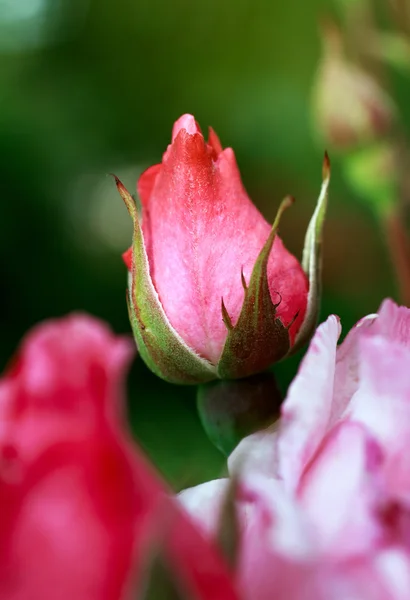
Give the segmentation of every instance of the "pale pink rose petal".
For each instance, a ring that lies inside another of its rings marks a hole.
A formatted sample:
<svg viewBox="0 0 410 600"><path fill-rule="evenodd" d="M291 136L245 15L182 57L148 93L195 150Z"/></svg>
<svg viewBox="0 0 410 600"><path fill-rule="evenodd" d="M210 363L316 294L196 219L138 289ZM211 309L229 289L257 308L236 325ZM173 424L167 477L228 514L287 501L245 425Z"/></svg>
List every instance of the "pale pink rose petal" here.
<svg viewBox="0 0 410 600"><path fill-rule="evenodd" d="M398 547L393 547L380 552L375 558L374 563L377 573L383 586L386 590L385 598L391 598L395 600L408 600L410 593L410 557L409 553L404 551Z"/></svg>
<svg viewBox="0 0 410 600"><path fill-rule="evenodd" d="M265 537L265 524L262 517L259 522L255 523L245 539L244 546L239 565L239 587L243 593L243 600L313 600L330 600L330 597L319 594L318 581L313 581L315 574L310 565L304 561L300 562L284 557L274 549L266 546Z"/></svg>
<svg viewBox="0 0 410 600"><path fill-rule="evenodd" d="M312 552L312 539L308 535L309 529L294 499L287 494L280 482L267 478L262 475L249 473L245 476L239 478L236 505L242 532L246 535L247 530L252 524L255 512L264 514L266 522L266 538L271 548L276 548L288 556L300 558L310 556ZM213 537L217 534L222 511L228 490L229 479L220 479L201 484L183 491L179 495L179 500L184 508L207 535Z"/></svg>
<svg viewBox="0 0 410 600"><path fill-rule="evenodd" d="M325 323L319 326L311 342L307 353L301 363L298 374L289 388L287 396L282 406L282 417L279 425L276 423L264 430L244 438L230 456L228 461L229 471L264 473L268 477L282 479L287 489L295 489L305 466L310 459L326 433L332 402L334 368L337 342L340 332L340 324L337 316L330 316Z"/></svg>
<svg viewBox="0 0 410 600"><path fill-rule="evenodd" d="M240 483L239 494L239 503L246 506L247 525L243 530L239 558L238 571L244 600L269 600L273 597L281 599L299 599L301 592L306 591L306 582L310 575L310 565L315 554L314 537L295 498L290 497L280 482L259 475L248 474Z"/></svg>
<svg viewBox="0 0 410 600"><path fill-rule="evenodd" d="M184 490L178 494L178 498L183 507L190 515L203 532L212 537L215 533L218 525L224 500L229 487L229 479L223 478L210 481Z"/></svg>
<svg viewBox="0 0 410 600"><path fill-rule="evenodd" d="M382 337L369 335L360 338L360 385L346 413L349 418L363 423L366 427L376 438L383 447L386 457L385 473L387 486L391 494L397 494L410 501L410 456L408 451L410 435L410 379L409 375L410 355L410 348Z"/></svg>
<svg viewBox="0 0 410 600"><path fill-rule="evenodd" d="M359 384L359 352L358 341L363 332L375 327L375 322L379 316L375 314L369 315L360 320L349 332L341 345L337 348L333 398L332 407L329 426L333 426L342 416L352 397L358 388Z"/></svg>
<svg viewBox="0 0 410 600"><path fill-rule="evenodd" d="M336 346L341 329L338 317L330 316L325 323L319 326L311 342L307 353L302 362L297 376L291 384L285 401L282 407L282 414L279 431L277 437L277 475L288 489L295 490L306 466L313 456L327 431L332 408Z"/></svg>
<svg viewBox="0 0 410 600"><path fill-rule="evenodd" d="M307 516L300 505L287 494L279 482L260 477L255 479L247 478L241 493L241 501L248 502L247 517L247 525L243 534L238 569L240 585L244 600L345 600L392 600L397 597L390 593L391 583L385 572L389 569L374 564L373 555L338 557L322 551L318 542L314 526L308 522Z"/></svg>
<svg viewBox="0 0 410 600"><path fill-rule="evenodd" d="M276 455L277 451L276 444L276 439L278 426L276 423L263 430L254 433L242 439L241 441L228 458L228 469L231 474L238 473L244 474L253 473L257 473L262 474L269 478L275 478Z"/></svg>
<svg viewBox="0 0 410 600"><path fill-rule="evenodd" d="M410 309L406 307L397 305L390 299L385 299L381 305L378 312L379 317L378 317L375 329L375 334L381 335L385 338L410 348Z"/></svg>
<svg viewBox="0 0 410 600"><path fill-rule="evenodd" d="M332 425L340 418L348 407L350 401L360 385L359 374L359 368L360 354L358 341L363 334L374 336L380 335L385 338L410 347L410 310L405 307L399 307L391 299L386 299L382 304L377 314L369 315L358 322L356 326L350 331L337 351L334 394L331 421Z"/></svg>
<svg viewBox="0 0 410 600"><path fill-rule="evenodd" d="M244 534L246 539L248 529L252 529L257 521L263 520L265 529L264 539L266 544L265 550L275 551L293 560L301 560L311 557L315 552L315 532L311 527L295 497L291 496L283 487L279 481L267 478L258 474L247 474L244 478L239 480L238 504L242 522L245 521Z"/></svg>
<svg viewBox="0 0 410 600"><path fill-rule="evenodd" d="M320 597L327 600L404 600L405 596L396 588L400 587L393 584L392 577L398 576L404 581L408 567L394 555L396 551L388 549L358 558L354 557L338 561L330 561L325 558L317 565L316 578L320 592ZM299 596L295 596L295 600L299 600Z"/></svg>
<svg viewBox="0 0 410 600"><path fill-rule="evenodd" d="M243 600L404 600L405 596L399 594L389 586L370 560L354 561L337 564L333 563L327 564L325 560L295 562L274 553L260 554L257 563L250 555L255 555L260 544L263 528L259 532L255 532L253 543L248 545L248 551L241 566L240 577L240 587L243 591Z"/></svg>
<svg viewBox="0 0 410 600"><path fill-rule="evenodd" d="M353 558L373 550L383 541L383 525L377 514L377 510L385 499L382 488L381 476L383 463L382 451L374 439L359 423L343 422L332 430L325 439L320 449L308 467L301 481L299 489L299 498L304 510L306 517L315 529L316 540L326 556L348 557Z"/></svg>

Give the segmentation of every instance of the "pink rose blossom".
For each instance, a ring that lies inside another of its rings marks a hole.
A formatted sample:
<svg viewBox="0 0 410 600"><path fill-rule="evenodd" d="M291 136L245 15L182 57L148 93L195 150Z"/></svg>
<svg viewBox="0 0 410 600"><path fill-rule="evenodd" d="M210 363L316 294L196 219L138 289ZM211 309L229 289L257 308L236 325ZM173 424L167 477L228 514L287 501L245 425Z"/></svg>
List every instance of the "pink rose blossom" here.
<svg viewBox="0 0 410 600"><path fill-rule="evenodd" d="M132 345L128 340L117 337L102 323L86 315L74 315L63 319L47 322L35 328L25 339L18 356L0 382L0 599L5 600L126 600L139 597L149 571L150 562L159 552L178 586L187 596L205 600L233 600L237 598L226 568L216 550L199 534L169 495L168 490L132 442L125 426L122 391L125 373L133 352Z"/></svg>
<svg viewBox="0 0 410 600"><path fill-rule="evenodd" d="M279 423L242 441L229 459L230 471L239 477L236 506L240 519L241 539L238 551L238 575L246 600L311 600L407 600L410 595L410 311L386 299L377 314L366 317L353 328L338 348L337 343L341 330L338 318L332 316L318 328L284 403ZM218 525L228 480L221 480L182 492L181 501L209 535L214 536Z"/></svg>

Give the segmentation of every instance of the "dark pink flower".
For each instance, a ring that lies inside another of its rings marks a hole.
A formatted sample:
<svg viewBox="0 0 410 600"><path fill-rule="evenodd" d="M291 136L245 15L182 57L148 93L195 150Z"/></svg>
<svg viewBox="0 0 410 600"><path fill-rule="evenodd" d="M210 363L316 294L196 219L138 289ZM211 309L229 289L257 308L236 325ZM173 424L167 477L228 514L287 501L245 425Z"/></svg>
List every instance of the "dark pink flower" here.
<svg viewBox="0 0 410 600"><path fill-rule="evenodd" d="M163 157L162 163L149 168L139 179L138 191L142 206L142 224L140 229L133 201L121 183L117 181L118 188L135 221L134 246L123 255L131 275L129 305L134 332L142 357L153 370L170 381L194 383L221 377L241 377L262 370L289 352L307 317L311 319L317 305L316 283L317 269L308 261L318 249L308 237L303 267L286 249L283 243L249 198L243 186L232 148L223 149L215 132L211 128L207 143L193 116L184 114L174 125L171 142ZM315 217L322 225L325 206L325 193ZM321 237L313 226L310 234ZM308 292L313 288L309 305ZM325 177L327 188L328 164Z"/></svg>
<svg viewBox="0 0 410 600"><path fill-rule="evenodd" d="M272 588L277 599L296 599L343 600L349 598L368 600L406 599L410 592L410 462L408 450L410 435L410 310L386 300L377 315L367 316L350 332L341 346L336 348L341 326L334 315L318 328L284 403L279 423L242 441L229 459L230 468L239 478L236 506L241 518L241 543L239 549L239 574L247 599L269 600ZM182 492L182 501L210 535L214 535L221 512L227 479Z"/></svg>
<svg viewBox="0 0 410 600"><path fill-rule="evenodd" d="M17 357L0 383L0 597L5 600L114 600L134 598L150 576L150 563L157 557L165 562L179 589L200 599L236 599L228 574L217 553L203 539L178 508L161 481L132 442L125 428L122 391L125 372L133 352L129 341L115 336L103 323L84 315L74 315L64 319L48 322L37 327L26 338Z"/></svg>

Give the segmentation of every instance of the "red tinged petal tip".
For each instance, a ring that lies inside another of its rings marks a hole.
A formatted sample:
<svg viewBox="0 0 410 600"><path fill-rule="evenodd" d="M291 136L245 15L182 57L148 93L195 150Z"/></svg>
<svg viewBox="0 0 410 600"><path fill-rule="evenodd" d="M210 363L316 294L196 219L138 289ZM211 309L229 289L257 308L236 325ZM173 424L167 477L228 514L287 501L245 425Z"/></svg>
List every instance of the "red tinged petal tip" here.
<svg viewBox="0 0 410 600"><path fill-rule="evenodd" d="M185 114L178 119L175 123L173 127L172 134L172 141L173 143L181 130L185 130L187 134L193 135L197 133L203 135L199 125L193 116L189 114Z"/></svg>
<svg viewBox="0 0 410 600"><path fill-rule="evenodd" d="M211 126L209 128L208 143L213 149L217 157L223 150L223 148L218 136Z"/></svg>
<svg viewBox="0 0 410 600"><path fill-rule="evenodd" d="M161 164L157 164L150 167L142 173L138 181L137 187L137 191L140 199L143 206L147 206L152 192L155 184L156 179L161 169Z"/></svg>
<svg viewBox="0 0 410 600"><path fill-rule="evenodd" d="M122 256L123 260L128 270L131 271L132 265L132 247L131 247L126 251L122 254Z"/></svg>

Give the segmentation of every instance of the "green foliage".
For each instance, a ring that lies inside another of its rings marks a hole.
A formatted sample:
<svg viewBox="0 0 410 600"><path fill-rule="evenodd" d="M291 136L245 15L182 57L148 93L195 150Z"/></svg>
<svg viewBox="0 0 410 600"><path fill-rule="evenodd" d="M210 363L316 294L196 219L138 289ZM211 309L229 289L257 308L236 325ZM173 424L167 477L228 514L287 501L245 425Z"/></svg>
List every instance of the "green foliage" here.
<svg viewBox="0 0 410 600"><path fill-rule="evenodd" d="M382 214L389 211L395 202L397 186L396 177L394 166L395 159L393 150L387 142L382 142L354 152L344 158L344 167L347 179L350 183L352 187L371 208L377 214Z"/></svg>

